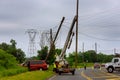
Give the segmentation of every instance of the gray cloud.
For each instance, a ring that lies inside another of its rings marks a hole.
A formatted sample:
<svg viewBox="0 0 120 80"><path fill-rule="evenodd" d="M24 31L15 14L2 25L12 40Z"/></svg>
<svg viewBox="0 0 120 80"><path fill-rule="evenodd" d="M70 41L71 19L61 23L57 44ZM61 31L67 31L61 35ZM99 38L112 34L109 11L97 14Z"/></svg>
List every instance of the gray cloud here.
<svg viewBox="0 0 120 80"><path fill-rule="evenodd" d="M27 29L36 28L34 29L43 30L48 29L53 27L58 26L62 17L65 16L66 18L66 22L63 27L64 28L65 26L70 27L70 24L72 20L76 13L76 1L74 0L46 0L48 1L42 0L0 0L0 36L4 38L5 39L1 39L6 41L6 40L9 35L13 35L12 36L11 38L15 38L18 42L18 45L22 47L22 48L25 47L21 45L22 43L21 41L23 36L28 36L24 34ZM118 40L120 36L119 37L120 31L120 22L119 24L120 16L120 0L80 0L79 11L79 32L83 33L88 35L88 36L80 34L79 34L80 40L80 46L82 42L90 43L91 45L92 41L94 42L99 42L99 39L95 39L93 37L104 39L113 39ZM104 40L102 41L104 42L100 41L102 46L103 44L106 48L108 44L107 42L106 45L105 45ZM93 36L90 40L90 38L87 37L89 36ZM118 47L118 45L114 45L114 47ZM67 32L68 28L67 30L65 29L66 31L63 32ZM112 47L111 45L111 47L109 46L111 49Z"/></svg>

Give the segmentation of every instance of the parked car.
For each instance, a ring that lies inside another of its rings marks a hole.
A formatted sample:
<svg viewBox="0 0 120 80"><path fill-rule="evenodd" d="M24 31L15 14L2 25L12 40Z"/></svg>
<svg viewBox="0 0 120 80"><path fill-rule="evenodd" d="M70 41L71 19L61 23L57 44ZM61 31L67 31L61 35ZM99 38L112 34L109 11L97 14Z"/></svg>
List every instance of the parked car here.
<svg viewBox="0 0 120 80"><path fill-rule="evenodd" d="M32 61L28 61L28 69L31 70L47 70L48 68L48 64L43 60L30 60Z"/></svg>
<svg viewBox="0 0 120 80"><path fill-rule="evenodd" d="M100 69L101 66L100 63L94 63L94 69Z"/></svg>

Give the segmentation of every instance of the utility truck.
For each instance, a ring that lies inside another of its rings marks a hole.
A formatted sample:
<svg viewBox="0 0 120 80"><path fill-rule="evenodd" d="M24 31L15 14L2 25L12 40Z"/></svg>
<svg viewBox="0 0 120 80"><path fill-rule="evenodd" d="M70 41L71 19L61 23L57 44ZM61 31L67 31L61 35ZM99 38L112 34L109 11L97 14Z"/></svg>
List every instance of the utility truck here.
<svg viewBox="0 0 120 80"><path fill-rule="evenodd" d="M113 58L111 62L105 64L105 67L109 73L112 73L114 71L120 71L120 57L117 57Z"/></svg>
<svg viewBox="0 0 120 80"><path fill-rule="evenodd" d="M73 29L75 24L77 20L77 19L76 15L73 20L70 28L68 34L63 48L60 55L57 55L56 58L55 62L56 68L54 68L54 71L60 74L58 75L61 75L61 73L72 73L73 76L75 73L75 68L73 68L69 67L69 63L64 59L64 56L66 52L66 49L70 47L72 40L72 39L74 35Z"/></svg>

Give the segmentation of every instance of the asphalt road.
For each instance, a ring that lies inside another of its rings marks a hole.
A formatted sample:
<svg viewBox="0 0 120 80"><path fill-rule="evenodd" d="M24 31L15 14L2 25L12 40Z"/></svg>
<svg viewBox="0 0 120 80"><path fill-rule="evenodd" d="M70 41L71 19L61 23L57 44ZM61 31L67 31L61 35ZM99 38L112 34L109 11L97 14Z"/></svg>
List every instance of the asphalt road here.
<svg viewBox="0 0 120 80"><path fill-rule="evenodd" d="M76 69L75 74L75 75L70 74L72 73L62 73L61 75L57 74L48 80L120 80L120 72L109 73L105 70L107 69L101 68L103 69L99 69L87 68L86 70L82 69Z"/></svg>

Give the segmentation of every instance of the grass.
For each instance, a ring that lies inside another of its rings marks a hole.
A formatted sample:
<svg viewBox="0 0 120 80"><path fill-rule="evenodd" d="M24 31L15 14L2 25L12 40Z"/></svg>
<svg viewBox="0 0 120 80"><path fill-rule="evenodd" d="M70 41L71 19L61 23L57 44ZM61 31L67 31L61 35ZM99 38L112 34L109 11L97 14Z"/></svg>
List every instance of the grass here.
<svg viewBox="0 0 120 80"><path fill-rule="evenodd" d="M84 67L84 63L78 63L77 66L77 68L83 68ZM93 67L94 63L86 63L86 67ZM74 66L76 65L72 66L72 67L76 67Z"/></svg>
<svg viewBox="0 0 120 80"><path fill-rule="evenodd" d="M49 78L55 74L51 71L31 71L29 72L23 73L18 75L6 77L5 78L1 78L0 80L45 80Z"/></svg>
<svg viewBox="0 0 120 80"><path fill-rule="evenodd" d="M11 76L15 75L29 71L27 70L29 69L22 67L17 67L13 69L4 69L0 71L0 78L8 76Z"/></svg>
<svg viewBox="0 0 120 80"><path fill-rule="evenodd" d="M49 70L45 71L34 71L26 72L19 74L19 73L23 71L20 70L19 72L19 70L15 71L13 70L4 72L4 74L3 72L4 76L7 76L3 78L2 76L0 79L1 80L46 80L55 74L54 73L53 70L52 72L53 66L52 64L50 67L49 65ZM79 63L77 67L78 68L83 68L84 67L84 63ZM87 63L86 66L88 67L92 67L93 65L93 63ZM1 72L0 75L1 77ZM17 72L18 74L16 75ZM12 73L11 74L11 72L12 72ZM14 73L15 73L16 74L14 74Z"/></svg>

